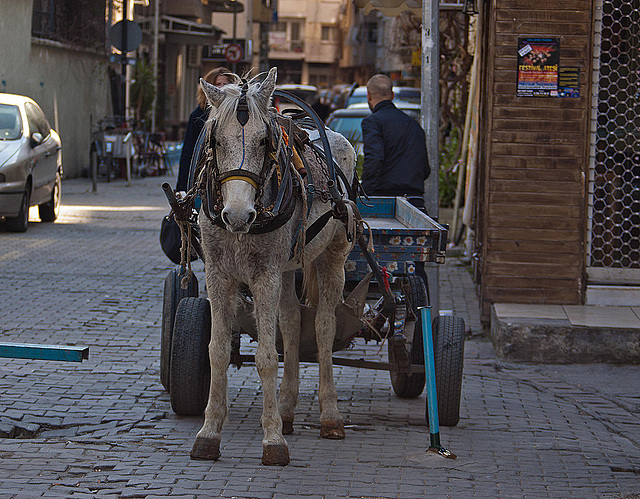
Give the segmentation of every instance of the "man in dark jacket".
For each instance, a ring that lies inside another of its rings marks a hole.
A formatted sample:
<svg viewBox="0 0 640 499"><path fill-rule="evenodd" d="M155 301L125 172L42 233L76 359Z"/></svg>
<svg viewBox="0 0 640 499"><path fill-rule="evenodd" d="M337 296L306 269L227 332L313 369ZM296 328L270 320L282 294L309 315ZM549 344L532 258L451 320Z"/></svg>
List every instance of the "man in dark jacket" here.
<svg viewBox="0 0 640 499"><path fill-rule="evenodd" d="M364 165L362 185L367 195L398 196L406 196L416 207L424 208L424 182L430 172L427 154L425 132L415 120L396 108L392 101L394 97L391 79L385 75L376 74L367 82L367 102L373 113L363 120L361 125L363 134L364 156Z"/></svg>

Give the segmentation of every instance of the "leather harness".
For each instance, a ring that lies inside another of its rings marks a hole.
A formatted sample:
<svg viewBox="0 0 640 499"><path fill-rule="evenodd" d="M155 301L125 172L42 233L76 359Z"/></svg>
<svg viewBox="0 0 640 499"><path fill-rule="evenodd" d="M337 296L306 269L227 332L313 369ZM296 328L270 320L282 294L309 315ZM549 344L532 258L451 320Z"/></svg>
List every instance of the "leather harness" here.
<svg viewBox="0 0 640 499"><path fill-rule="evenodd" d="M273 94L289 99L305 111L318 131L324 150L310 142L307 132L299 128L289 116L273 113L267 124L267 134L264 159L260 175L241 168L219 173L216 157L215 124L211 127L207 141L205 126L199 135L191 161L189 178L190 194L194 189L201 195L203 211L212 223L224 228L221 213L223 205L220 187L228 180L242 180L248 182L256 189L255 204L257 215L249 230L249 234L263 234L278 229L290 220L303 190L307 192L307 216L317 193L303 151L305 147L311 147L317 156L323 160L327 166L329 179L327 183L329 195L333 202L333 209L324 214L306 230L305 244L309 243L324 227L332 216L347 223L347 211L336 181L336 171L348 191L349 199L355 199L345 175L333 160L323 123L308 104L295 96L277 89ZM244 80L236 112L236 116L243 129L250 117L246 99L248 83ZM291 162L294 154L298 154L303 166L299 171L306 179L306 187L301 185L297 175L293 175ZM263 206L263 196L268 183L275 195L267 207ZM283 145L287 137L289 142Z"/></svg>

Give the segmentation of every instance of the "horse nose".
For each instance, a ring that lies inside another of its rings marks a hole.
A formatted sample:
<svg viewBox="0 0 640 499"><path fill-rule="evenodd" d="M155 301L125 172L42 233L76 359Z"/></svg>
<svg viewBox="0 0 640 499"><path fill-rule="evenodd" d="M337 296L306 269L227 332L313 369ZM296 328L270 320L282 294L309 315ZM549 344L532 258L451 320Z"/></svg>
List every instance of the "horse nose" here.
<svg viewBox="0 0 640 499"><path fill-rule="evenodd" d="M255 220L257 216L255 209L252 209L244 211L235 211L225 208L221 211L221 216L224 223L232 232L237 232L246 233L251 225Z"/></svg>
<svg viewBox="0 0 640 499"><path fill-rule="evenodd" d="M256 210L251 210L249 214L249 219L247 223L249 225L251 225L255 220L257 216L257 214Z"/></svg>

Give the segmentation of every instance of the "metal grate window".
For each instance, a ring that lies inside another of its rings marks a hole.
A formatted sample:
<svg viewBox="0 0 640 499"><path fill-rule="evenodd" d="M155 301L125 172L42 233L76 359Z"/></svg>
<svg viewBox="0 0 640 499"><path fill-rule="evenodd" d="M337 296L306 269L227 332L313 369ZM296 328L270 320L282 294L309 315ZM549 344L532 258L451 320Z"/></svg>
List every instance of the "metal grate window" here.
<svg viewBox="0 0 640 499"><path fill-rule="evenodd" d="M590 184L588 262L590 279L613 282L620 279L622 269L640 269L640 0L597 0L595 24Z"/></svg>
<svg viewBox="0 0 640 499"><path fill-rule="evenodd" d="M32 36L75 45L83 47L90 47L98 49L104 46L106 23L105 15L106 9L106 0L86 0L82 2L82 7L79 9L77 0L34 0L32 12Z"/></svg>

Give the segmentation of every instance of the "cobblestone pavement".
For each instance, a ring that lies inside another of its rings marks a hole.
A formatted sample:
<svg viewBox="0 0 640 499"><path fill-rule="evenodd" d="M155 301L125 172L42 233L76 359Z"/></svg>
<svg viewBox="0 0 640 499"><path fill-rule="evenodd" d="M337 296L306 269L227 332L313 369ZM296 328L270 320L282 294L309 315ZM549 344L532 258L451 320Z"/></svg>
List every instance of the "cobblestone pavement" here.
<svg viewBox="0 0 640 499"><path fill-rule="evenodd" d="M255 366L229 370L230 416L223 433L222 458L217 462L190 461L188 454L202 418L175 416L159 381L159 345L163 279L172 266L161 252L157 239L161 217L168 211L160 187L163 178L135 179L129 188L123 180L99 184L97 193L89 193L90 183L82 178L63 182L63 214L56 224L39 223L36 209L26 234L9 234L0 223L0 329L3 341L90 346L90 359L80 364L0 358L0 497L131 498L173 497L178 498L419 498L423 497L582 498L640 497L639 366L543 366L512 364L497 360L483 336L468 268L452 259L441 271L442 309L451 309L469 325L460 424L441 428L442 443L459 456L456 461L425 453L429 438L425 414L425 395L412 400L398 399L391 390L388 372L335 367L340 406L349 432L345 441L330 441L319 438L317 366L303 364L296 433L288 438L292 460L288 467L261 466L261 393ZM370 343L349 354L376 360L380 347Z"/></svg>

